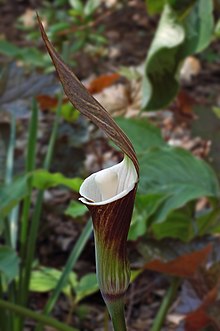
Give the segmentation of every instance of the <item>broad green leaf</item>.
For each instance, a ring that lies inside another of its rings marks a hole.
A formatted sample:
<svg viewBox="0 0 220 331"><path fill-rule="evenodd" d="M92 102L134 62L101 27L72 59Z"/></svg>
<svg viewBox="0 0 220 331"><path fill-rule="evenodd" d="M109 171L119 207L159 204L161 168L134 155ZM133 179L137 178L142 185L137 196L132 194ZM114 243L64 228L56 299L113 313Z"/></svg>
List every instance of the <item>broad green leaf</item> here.
<svg viewBox="0 0 220 331"><path fill-rule="evenodd" d="M192 239L194 235L192 220L186 215L182 213L177 211L178 212L174 212L170 215L168 217L163 223L154 223L152 226L153 233L156 239L171 238L179 239L182 241L188 241Z"/></svg>
<svg viewBox="0 0 220 331"><path fill-rule="evenodd" d="M133 119L117 118L116 121L117 123L121 128L129 137L132 142L136 152L139 157L150 148L152 147L165 145L165 143L158 128L151 124L145 119Z"/></svg>
<svg viewBox="0 0 220 331"><path fill-rule="evenodd" d="M4 185L0 187L0 212L1 218L5 217L28 193L28 181L33 175L33 187L40 189L46 189L60 185L64 185L74 191L78 191L83 181L81 178L75 178L71 179L66 177L59 173L51 173L45 170L36 170L31 174L27 174L22 176L18 178L13 182L9 185Z"/></svg>
<svg viewBox="0 0 220 331"><path fill-rule="evenodd" d="M159 209L156 221L160 222L164 221L168 214L173 210L181 207L190 201L206 196L207 197L212 197L219 200L220 194L220 190L218 180L212 169L203 161L195 157L189 152L179 148L158 148L160 147L149 150L144 156L140 158L140 178L139 191L141 194L154 193L162 193L170 195Z"/></svg>
<svg viewBox="0 0 220 331"><path fill-rule="evenodd" d="M95 273L88 273L87 275L83 276L78 284L75 289L76 295L76 300L74 301L78 302L80 301L87 296L88 296L98 291L99 287L98 286L97 279Z"/></svg>
<svg viewBox="0 0 220 331"><path fill-rule="evenodd" d="M179 65L178 56L179 46L184 42L185 32L183 27L179 20L177 13L167 4L164 8L155 36L149 50L148 55L146 60L145 73L143 81L143 92L142 107L147 110L154 110L159 109L168 104L176 94L178 90L178 82L176 77L176 73Z"/></svg>
<svg viewBox="0 0 220 331"><path fill-rule="evenodd" d="M214 33L214 29L213 6L213 0L198 0L194 5L189 13L186 17L183 23L185 30L185 40L181 48L180 53L182 57L184 57L194 53L200 52L206 48L209 44L211 40Z"/></svg>
<svg viewBox="0 0 220 331"><path fill-rule="evenodd" d="M178 76L179 69L185 57L194 53L200 52L208 46L214 33L213 4L213 0L187 0L185 1L173 1L171 6L168 1L163 10L156 33L149 50L145 65L145 72L143 82L143 91L142 108L145 110L155 110L160 109L168 105L176 95L179 87Z"/></svg>
<svg viewBox="0 0 220 331"><path fill-rule="evenodd" d="M24 175L24 176L18 178L10 184L1 186L0 189L0 212L1 218L5 217L13 208L15 206L28 194L28 184L27 182L29 177L28 175Z"/></svg>
<svg viewBox="0 0 220 331"><path fill-rule="evenodd" d="M146 234L148 226L150 222L150 218L158 209L167 198L167 194L162 193L159 193L155 194L151 194L143 195L137 194L135 202L135 206L131 224L129 231L128 238L128 240L136 240L137 238Z"/></svg>
<svg viewBox="0 0 220 331"><path fill-rule="evenodd" d="M51 173L45 170L36 170L33 174L33 186L39 189L46 189L60 185L62 185L66 186L72 190L74 191L78 191L83 181L81 178L75 178L71 179L64 176L60 173Z"/></svg>
<svg viewBox="0 0 220 331"><path fill-rule="evenodd" d="M32 271L31 276L30 287L30 291L37 292L48 292L54 289L56 286L61 276L62 273L63 272L54 268L42 267L41 267L37 270ZM62 290L62 292L66 294L68 297L71 293L71 288L77 286L77 277L76 275L73 271L71 274L71 284L68 279L68 281L64 286Z"/></svg>
<svg viewBox="0 0 220 331"><path fill-rule="evenodd" d="M0 246L0 276L1 274L5 276L6 276L7 280L10 281L14 279L18 274L19 268L19 261L18 257L16 253L12 248L4 246Z"/></svg>
<svg viewBox="0 0 220 331"><path fill-rule="evenodd" d="M75 201L71 201L68 207L65 211L65 215L70 216L74 218L82 216L88 211L87 207L83 204L79 202Z"/></svg>

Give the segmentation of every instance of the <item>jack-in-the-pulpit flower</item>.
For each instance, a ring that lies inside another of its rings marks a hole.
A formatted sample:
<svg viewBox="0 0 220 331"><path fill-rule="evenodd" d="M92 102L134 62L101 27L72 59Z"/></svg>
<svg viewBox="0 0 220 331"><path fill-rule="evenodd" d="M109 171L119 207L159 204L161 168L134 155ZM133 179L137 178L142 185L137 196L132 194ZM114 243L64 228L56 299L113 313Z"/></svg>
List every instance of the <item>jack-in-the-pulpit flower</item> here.
<svg viewBox="0 0 220 331"><path fill-rule="evenodd" d="M89 176L83 183L80 189L81 200L88 208L92 216L95 240L97 278L102 295L110 313L115 331L126 331L126 326L124 316L124 307L123 298L129 284L130 274L130 269L126 249L127 237L130 225L139 175L139 166L133 146L128 138L111 117L107 111L92 97L66 64L62 60L49 41L40 20L39 21L40 27L43 39L54 64L65 92L68 98L75 107L84 115L90 119L107 134L124 153L124 157L123 161L107 169L102 170Z"/></svg>
<svg viewBox="0 0 220 331"><path fill-rule="evenodd" d="M126 246L127 236L130 224L134 201L136 186L138 178L136 170L131 160L125 156L122 162L110 168L102 170L89 176L83 183L80 189L81 201L86 204L92 215L94 229L96 248L96 255L97 273L100 289L105 300L121 297L125 292L129 283L130 273L127 259Z"/></svg>

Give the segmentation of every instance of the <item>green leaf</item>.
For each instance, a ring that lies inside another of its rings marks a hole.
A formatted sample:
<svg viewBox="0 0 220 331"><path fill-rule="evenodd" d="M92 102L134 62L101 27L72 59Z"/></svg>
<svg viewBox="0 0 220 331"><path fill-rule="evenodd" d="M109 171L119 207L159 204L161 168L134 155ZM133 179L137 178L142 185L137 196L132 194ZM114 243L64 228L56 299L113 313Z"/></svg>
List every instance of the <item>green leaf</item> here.
<svg viewBox="0 0 220 331"><path fill-rule="evenodd" d="M83 8L84 6L82 1L80 0L69 0L69 2L70 6L76 10L76 12L77 10L79 14L81 13L82 15L83 11Z"/></svg>
<svg viewBox="0 0 220 331"><path fill-rule="evenodd" d="M43 66L45 61L43 60L45 59L44 54L37 49L33 48L22 48L18 57L22 60L21 61L25 62L25 64L33 65L36 66L41 67Z"/></svg>
<svg viewBox="0 0 220 331"><path fill-rule="evenodd" d="M71 201L68 207L65 211L65 215L70 216L74 218L82 216L88 211L87 207L83 204L76 201Z"/></svg>
<svg viewBox="0 0 220 331"><path fill-rule="evenodd" d="M143 119L134 119L116 118L116 122L121 128L129 137L134 147L136 152L139 157L150 148L152 147L165 145L165 143L158 128L148 122L147 120Z"/></svg>
<svg viewBox="0 0 220 331"><path fill-rule="evenodd" d="M5 275L8 281L10 281L14 279L18 274L19 268L19 261L18 257L16 253L12 248L4 246L1 246L0 249L0 274L1 274Z"/></svg>
<svg viewBox="0 0 220 331"><path fill-rule="evenodd" d="M179 65L178 56L179 46L184 42L185 34L183 27L179 20L177 13L167 4L164 8L155 36L149 50L145 66L145 73L143 81L143 92L142 107L146 110L154 110L159 109L168 104L176 94L178 90L178 82L176 77L176 73Z"/></svg>
<svg viewBox="0 0 220 331"><path fill-rule="evenodd" d="M70 24L67 22L65 22L61 21L63 22L59 22L55 24L53 24L51 25L49 31L50 37L53 34L55 34L59 32L70 28Z"/></svg>
<svg viewBox="0 0 220 331"><path fill-rule="evenodd" d="M203 236L207 234L219 233L220 231L220 213L219 208L216 208L216 209L203 212L202 214L197 217L195 223L196 221L197 231L199 236Z"/></svg>
<svg viewBox="0 0 220 331"><path fill-rule="evenodd" d="M158 1L152 0L145 0L146 5L148 13L151 15L158 13L160 13L163 9L164 6L166 2L166 0L156 0Z"/></svg>
<svg viewBox="0 0 220 331"><path fill-rule="evenodd" d="M154 223L152 226L153 233L156 239L160 240L164 238L172 238L179 239L182 241L186 242L192 239L194 235L194 233L192 223L192 219L191 219L186 215L180 212L176 211L169 215L167 219L162 223Z"/></svg>
<svg viewBox="0 0 220 331"><path fill-rule="evenodd" d="M84 14L86 17L92 15L99 6L100 4L100 0L87 0L87 1L84 8Z"/></svg>
<svg viewBox="0 0 220 331"><path fill-rule="evenodd" d="M215 34L215 35L218 39L220 36L220 20L219 18L215 26L215 32L214 30Z"/></svg>
<svg viewBox="0 0 220 331"><path fill-rule="evenodd" d="M98 286L97 279L95 273L88 273L87 275L83 276L78 284L75 289L76 295L76 300L74 301L78 302L82 300L84 298L98 291L99 287Z"/></svg>
<svg viewBox="0 0 220 331"><path fill-rule="evenodd" d="M33 186L39 189L46 189L60 185L63 185L69 188L74 191L78 191L83 181L81 178L75 178L71 179L64 176L60 173L51 173L45 170L36 170L33 174Z"/></svg>
<svg viewBox="0 0 220 331"><path fill-rule="evenodd" d="M159 209L157 216L157 222L162 222L172 210L182 207L188 202L205 196L219 199L220 191L218 180L212 169L203 161L195 157L189 152L179 148L161 148L150 149L144 156L140 158L140 178L139 191L141 194L154 193L163 193L169 196Z"/></svg>
<svg viewBox="0 0 220 331"><path fill-rule="evenodd" d="M37 292L48 292L54 289L56 286L61 276L62 273L63 272L54 268L42 267L41 267L37 270L32 271L31 276L30 287L30 291ZM77 277L75 273L71 271L71 282L68 280L64 286L62 290L62 292L66 294L68 297L71 293L71 288L77 286Z"/></svg>
<svg viewBox="0 0 220 331"><path fill-rule="evenodd" d="M0 212L1 218L4 218L13 208L14 207L28 194L28 186L27 181L29 177L28 175L24 175L24 176L18 178L11 183L7 185L4 185L0 187Z"/></svg>
<svg viewBox="0 0 220 331"><path fill-rule="evenodd" d="M129 231L128 238L128 240L136 240L137 238L146 234L148 225L149 225L150 219L150 218L158 209L167 198L167 194L159 193L157 194L151 194L143 195L137 194L135 202L135 206L131 224Z"/></svg>
<svg viewBox="0 0 220 331"><path fill-rule="evenodd" d="M33 175L33 184L32 182L33 187L40 189L46 189L60 185L64 185L74 191L78 192L79 189L83 181L81 178L75 178L71 179L66 177L59 173L51 173L45 170L36 170L31 174L27 174L17 178L17 179L8 185L4 185L0 187L0 212L1 218L5 217L28 193L28 181Z"/></svg>
<svg viewBox="0 0 220 331"><path fill-rule="evenodd" d="M187 56L191 54L200 52L206 48L209 44L211 40L214 33L214 29L213 6L213 0L197 0L192 9L183 22L185 30L185 40L182 46L179 54L183 57Z"/></svg>
<svg viewBox="0 0 220 331"><path fill-rule="evenodd" d="M67 122L72 123L76 122L76 121L79 117L79 112L69 103L65 103L67 104L63 104L61 108L61 115Z"/></svg>
<svg viewBox="0 0 220 331"><path fill-rule="evenodd" d="M178 71L182 62L185 57L194 53L200 52L208 46L214 33L213 4L213 0L190 0L183 1L172 1L172 6L168 4L171 2L168 1L163 10L155 36L151 44L145 64L145 72L143 82L143 91L142 108L145 110L155 110L163 108L169 104L177 94L179 86L178 77Z"/></svg>
<svg viewBox="0 0 220 331"><path fill-rule="evenodd" d="M184 11L193 4L193 3L198 0L180 0L182 1L176 0L145 0L146 5L149 13L152 14L160 13L163 9L163 8L166 3L172 6L173 9L180 11Z"/></svg>
<svg viewBox="0 0 220 331"><path fill-rule="evenodd" d="M13 44L5 40L0 40L0 54L2 54L8 56L15 57L19 55L20 53L20 48L19 48Z"/></svg>

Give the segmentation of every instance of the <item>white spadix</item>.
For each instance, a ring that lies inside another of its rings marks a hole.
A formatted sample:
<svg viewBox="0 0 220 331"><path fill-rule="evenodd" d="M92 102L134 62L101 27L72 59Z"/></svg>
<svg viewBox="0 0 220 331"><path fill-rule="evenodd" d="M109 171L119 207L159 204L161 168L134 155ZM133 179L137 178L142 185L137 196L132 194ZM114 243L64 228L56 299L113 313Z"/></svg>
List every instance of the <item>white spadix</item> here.
<svg viewBox="0 0 220 331"><path fill-rule="evenodd" d="M110 168L103 172L98 172L95 177L95 181L100 191L102 201L110 199L115 196L117 192L118 182L118 175L115 171Z"/></svg>

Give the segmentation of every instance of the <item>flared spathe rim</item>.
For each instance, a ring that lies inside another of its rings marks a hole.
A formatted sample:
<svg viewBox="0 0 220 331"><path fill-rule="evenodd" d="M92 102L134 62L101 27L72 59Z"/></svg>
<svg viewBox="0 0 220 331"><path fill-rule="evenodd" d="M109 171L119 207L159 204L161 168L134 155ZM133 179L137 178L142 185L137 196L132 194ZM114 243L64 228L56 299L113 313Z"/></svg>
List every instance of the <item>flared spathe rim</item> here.
<svg viewBox="0 0 220 331"><path fill-rule="evenodd" d="M111 167L100 171L93 174L86 178L80 188L79 192L81 196L79 200L88 205L104 205L110 203L119 199L127 195L134 187L138 180L137 172L133 163L126 155L122 162Z"/></svg>

